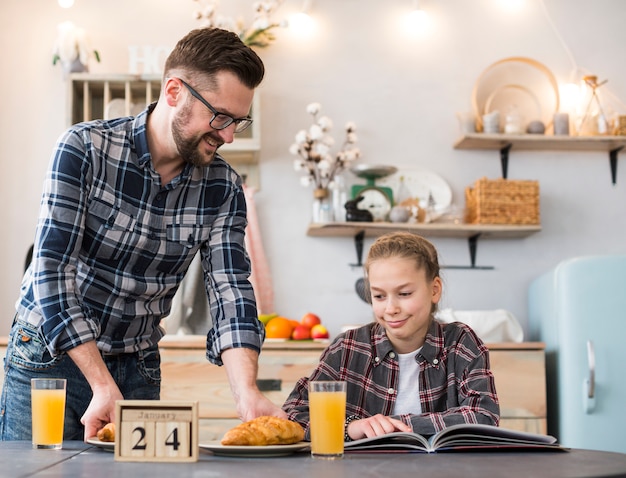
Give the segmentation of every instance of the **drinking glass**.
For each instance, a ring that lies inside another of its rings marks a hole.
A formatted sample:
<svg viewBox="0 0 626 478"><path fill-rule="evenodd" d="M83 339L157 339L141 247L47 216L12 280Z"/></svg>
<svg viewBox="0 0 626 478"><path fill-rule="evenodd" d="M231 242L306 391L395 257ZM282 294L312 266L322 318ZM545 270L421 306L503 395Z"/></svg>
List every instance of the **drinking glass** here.
<svg viewBox="0 0 626 478"><path fill-rule="evenodd" d="M61 449L63 439L65 406L66 396L66 379L45 379L31 379L32 426L32 446L36 449Z"/></svg>
<svg viewBox="0 0 626 478"><path fill-rule="evenodd" d="M334 459L343 457L344 449L344 430L346 403L346 382L332 381L311 381L309 386L310 427L311 441L311 456L321 458Z"/></svg>

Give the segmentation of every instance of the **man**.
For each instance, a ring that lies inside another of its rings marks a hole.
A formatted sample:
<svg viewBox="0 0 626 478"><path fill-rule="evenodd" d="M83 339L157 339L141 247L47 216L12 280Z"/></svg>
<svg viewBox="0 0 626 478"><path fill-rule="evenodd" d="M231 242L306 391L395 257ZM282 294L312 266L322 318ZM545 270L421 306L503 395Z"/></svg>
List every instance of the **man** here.
<svg viewBox="0 0 626 478"><path fill-rule="evenodd" d="M249 113L255 90L264 76L263 62L234 33L219 29L198 29L181 39L167 59L159 101L135 117L73 125L58 141L45 182L32 262L24 277L7 351L4 387L1 400L0 436L4 441L31 438L30 378L47 376L68 378L64 439L88 439L114 418L116 399L158 399L160 391L160 362L157 343L164 334L159 322L169 312L173 296L197 250L201 255L213 324L207 336L207 358L215 364L225 365L240 418L246 421L260 415L286 415L262 395L256 386L258 356L264 337L263 325L258 321L253 290L249 282L250 264L244 245L246 209L241 179L217 153L217 149L251 124Z"/></svg>

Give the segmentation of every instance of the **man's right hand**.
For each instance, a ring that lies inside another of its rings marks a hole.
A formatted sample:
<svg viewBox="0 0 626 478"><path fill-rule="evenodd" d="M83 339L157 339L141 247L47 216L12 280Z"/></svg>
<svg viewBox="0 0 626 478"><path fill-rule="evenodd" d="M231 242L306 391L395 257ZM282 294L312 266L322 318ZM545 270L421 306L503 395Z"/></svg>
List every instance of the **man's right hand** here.
<svg viewBox="0 0 626 478"><path fill-rule="evenodd" d="M115 422L115 402L124 398L106 366L94 340L80 345L68 351L68 354L84 375L92 390L93 397L80 422L85 426L84 440L94 437L98 430L110 422Z"/></svg>

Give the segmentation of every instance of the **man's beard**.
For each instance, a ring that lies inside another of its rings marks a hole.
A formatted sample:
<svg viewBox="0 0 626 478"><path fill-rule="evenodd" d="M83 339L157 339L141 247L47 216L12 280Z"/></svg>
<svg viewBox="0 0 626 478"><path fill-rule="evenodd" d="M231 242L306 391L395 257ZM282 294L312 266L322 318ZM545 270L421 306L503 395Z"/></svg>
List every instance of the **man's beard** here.
<svg viewBox="0 0 626 478"><path fill-rule="evenodd" d="M200 144L204 142L203 136L196 138L185 137L183 133L184 127L186 125L191 114L191 107L188 103L185 108L174 118L172 125L172 135L181 157L185 162L195 167L206 167L213 161L215 154L214 152L207 157L206 154L202 154ZM217 144L221 144L221 138L209 134L210 138Z"/></svg>

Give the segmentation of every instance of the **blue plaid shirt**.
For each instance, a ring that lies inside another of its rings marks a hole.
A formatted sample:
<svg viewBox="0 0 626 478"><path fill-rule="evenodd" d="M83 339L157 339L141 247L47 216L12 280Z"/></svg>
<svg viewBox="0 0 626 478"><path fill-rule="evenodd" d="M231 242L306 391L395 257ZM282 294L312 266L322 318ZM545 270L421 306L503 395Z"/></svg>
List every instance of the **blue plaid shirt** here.
<svg viewBox="0 0 626 478"><path fill-rule="evenodd" d="M41 328L41 335L53 355L95 339L100 350L109 353L127 353L143 349L157 343L164 333L159 321L170 312L173 297L195 253L201 254L213 325L207 336L207 359L221 366L220 351L233 347L246 347L259 351L264 338L264 328L258 320L253 289L249 281L250 263L245 248L246 206L240 176L218 155L209 167L201 168L186 165L181 174L164 186L152 165L146 134L146 122L150 108L137 116L105 121L100 120L74 125L60 139L53 153L45 182L35 241L35 256L23 279L17 310L19 317Z"/></svg>

